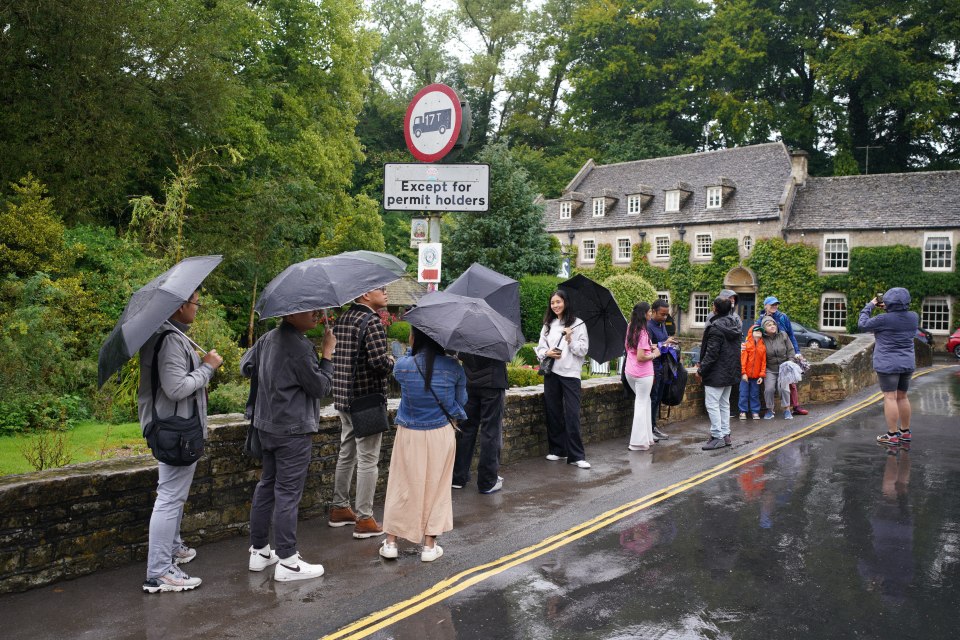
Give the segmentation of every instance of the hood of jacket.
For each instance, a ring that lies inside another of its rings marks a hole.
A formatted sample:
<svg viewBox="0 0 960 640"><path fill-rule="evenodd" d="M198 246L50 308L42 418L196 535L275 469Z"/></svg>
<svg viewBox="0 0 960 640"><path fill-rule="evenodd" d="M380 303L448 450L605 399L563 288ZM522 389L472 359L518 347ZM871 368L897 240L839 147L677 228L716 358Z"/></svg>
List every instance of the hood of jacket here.
<svg viewBox="0 0 960 640"><path fill-rule="evenodd" d="M725 339L734 339L740 342L742 327L742 321L739 316L729 315L715 318L710 325L713 330L721 333Z"/></svg>
<svg viewBox="0 0 960 640"><path fill-rule="evenodd" d="M910 294L905 288L899 287L894 287L885 292L883 296L884 305L888 311L903 311L908 309L911 298Z"/></svg>

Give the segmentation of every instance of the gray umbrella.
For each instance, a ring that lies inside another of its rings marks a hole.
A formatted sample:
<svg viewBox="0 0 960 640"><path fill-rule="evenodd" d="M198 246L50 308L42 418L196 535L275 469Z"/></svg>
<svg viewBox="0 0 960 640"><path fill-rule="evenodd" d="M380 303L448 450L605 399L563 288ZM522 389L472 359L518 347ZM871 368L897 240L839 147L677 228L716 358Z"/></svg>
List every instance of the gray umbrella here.
<svg viewBox="0 0 960 640"><path fill-rule="evenodd" d="M521 322L518 282L478 263L474 263L444 290L448 293L484 299L493 309L519 326Z"/></svg>
<svg viewBox="0 0 960 640"><path fill-rule="evenodd" d="M305 311L340 307L367 292L386 285L398 279L397 275L383 267L361 258L339 255L310 259L290 266L272 280L264 289L256 305L255 309L262 319L282 316Z"/></svg>
<svg viewBox="0 0 960 640"><path fill-rule="evenodd" d="M341 256L360 258L381 266L389 270L398 276L403 276L406 271L407 264L394 255L386 253L363 250L344 252Z"/></svg>
<svg viewBox="0 0 960 640"><path fill-rule="evenodd" d="M203 281L222 260L220 255L188 257L150 282L132 295L118 322L101 347L98 359L98 382L101 387L115 371L120 369L180 306L187 302Z"/></svg>
<svg viewBox="0 0 960 640"><path fill-rule="evenodd" d="M498 313L483 299L452 294L446 291L429 293L420 299L417 306L406 313L404 319L438 342L444 349L487 357L508 363L524 343L524 338L517 324Z"/></svg>

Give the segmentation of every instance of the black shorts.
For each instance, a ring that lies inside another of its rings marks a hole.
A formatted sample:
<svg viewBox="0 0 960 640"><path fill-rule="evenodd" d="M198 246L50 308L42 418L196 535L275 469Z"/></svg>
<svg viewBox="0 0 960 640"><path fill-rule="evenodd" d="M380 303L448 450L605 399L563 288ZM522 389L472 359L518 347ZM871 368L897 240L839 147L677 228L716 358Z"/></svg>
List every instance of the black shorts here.
<svg viewBox="0 0 960 640"><path fill-rule="evenodd" d="M877 375L881 391L885 392L900 391L905 393L908 391L913 372L893 373L879 373L878 371Z"/></svg>

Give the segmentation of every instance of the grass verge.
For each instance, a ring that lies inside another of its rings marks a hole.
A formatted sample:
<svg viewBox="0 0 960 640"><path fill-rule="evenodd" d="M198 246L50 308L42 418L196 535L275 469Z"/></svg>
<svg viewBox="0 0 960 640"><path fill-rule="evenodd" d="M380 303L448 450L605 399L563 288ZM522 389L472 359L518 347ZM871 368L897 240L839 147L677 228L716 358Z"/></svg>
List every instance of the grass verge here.
<svg viewBox="0 0 960 640"><path fill-rule="evenodd" d="M135 455L149 452L142 436L139 422L112 424L86 420L67 432L66 446L69 452L70 464L75 463L107 459L115 457ZM35 434L0 437L0 475L27 473L34 470L23 455L23 450L39 437Z"/></svg>

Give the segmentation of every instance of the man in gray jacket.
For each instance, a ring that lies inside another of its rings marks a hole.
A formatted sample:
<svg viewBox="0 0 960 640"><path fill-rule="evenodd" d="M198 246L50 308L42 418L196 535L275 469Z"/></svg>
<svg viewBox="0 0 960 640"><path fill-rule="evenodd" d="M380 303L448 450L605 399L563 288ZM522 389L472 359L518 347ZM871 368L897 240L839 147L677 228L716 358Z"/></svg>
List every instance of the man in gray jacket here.
<svg viewBox="0 0 960 640"><path fill-rule="evenodd" d="M324 575L323 565L304 562L297 551L296 536L298 511L312 454L313 435L318 432L320 400L331 393L334 367L331 358L337 340L331 331L326 330L322 343L322 360L318 360L314 345L304 334L318 325L320 311L306 311L285 316L280 326L264 335L242 358L241 371L245 377L256 377L257 389L252 420L261 441L263 454L261 478L255 489L251 506L249 570L259 572L276 563L274 579L278 581L304 580ZM274 530L275 551L268 545L271 522Z"/></svg>
<svg viewBox="0 0 960 640"><path fill-rule="evenodd" d="M186 337L172 328L186 332L195 319L199 306L199 293L195 292L140 349L140 383L138 391L138 410L141 427L145 430L153 419L154 407L159 418L180 417L191 418L197 410L206 437L207 423L207 399L205 389L223 360L215 350L210 350L201 360ZM149 527L147 578L142 589L149 593L192 590L201 584L201 579L189 576L177 566L192 560L197 552L183 544L180 534L180 525L197 463L186 466L174 466L158 461L158 489ZM155 351L159 378L158 390L155 398L152 391L153 367ZM160 349L156 350L157 342L162 339Z"/></svg>

